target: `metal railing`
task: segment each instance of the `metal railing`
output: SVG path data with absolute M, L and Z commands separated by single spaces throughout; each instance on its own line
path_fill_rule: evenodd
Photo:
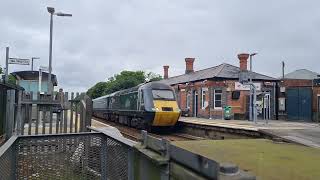
M 107 130 L 95 129 L 96 132 L 70 133 L 66 134 L 40 135 L 12 136 L 0 149 L 0 179 L 10 180 L 19 179 L 78 179 L 127 180 L 153 179 L 152 180 L 200 179 L 218 179 L 222 180 L 227 179 L 255 179 L 254 176 L 246 175 L 235 166 L 230 169 L 230 165 L 225 166 L 220 164 L 213 160 L 180 148 L 171 144 L 167 141 L 149 136 L 145 131 L 142 134 L 143 139 L 141 143 L 132 141 Z
M 130 179 L 130 172 L 133 172 L 131 164 L 132 164 L 130 156 L 132 148 L 135 143 L 120 137 L 116 138 L 100 133 L 83 132 L 85 133 L 69 134 L 25 136 L 13 137 L 0 148 L 0 179 L 4 179 L 8 180 L 13 179 L 82 179 Z

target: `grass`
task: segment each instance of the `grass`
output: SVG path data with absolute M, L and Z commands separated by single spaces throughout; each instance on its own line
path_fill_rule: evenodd
M 273 141 L 262 139 L 253 139 L 251 140 L 212 140 L 190 141 L 179 141 L 173 142 L 173 144 L 188 150 L 219 162 L 230 162 L 238 165 L 243 170 L 249 171 L 254 174 L 260 179 L 273 180 L 277 179 L 286 180 L 303 180 L 320 179 L 320 149 L 312 148 L 293 144 L 281 143 L 274 143 Z

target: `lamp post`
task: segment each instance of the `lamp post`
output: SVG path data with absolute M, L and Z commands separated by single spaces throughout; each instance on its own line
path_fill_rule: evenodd
M 38 57 L 32 57 L 31 60 L 31 71 L 33 71 L 33 70 L 34 62 L 33 64 L 34 60 L 41 59 Z
M 70 17 L 73 15 L 71 14 L 63 13 L 61 12 L 55 13 L 55 9 L 52 7 L 47 7 L 47 9 L 50 14 L 50 34 L 49 51 L 49 68 L 48 85 L 48 93 L 51 94 L 52 94 L 53 90 L 53 85 L 51 88 L 52 80 L 51 78 L 52 74 L 52 41 L 53 25 L 53 15 L 60 16 L 65 16 Z
M 252 93 L 253 95 L 252 90 L 252 86 L 250 86 L 250 99 L 249 114 L 249 120 L 252 121 L 253 119 L 253 105 L 254 107 L 253 102 Z M 257 55 L 257 53 L 253 53 L 249 55 L 250 59 L 250 82 L 252 85 L 252 73 L 253 75 L 252 70 L 252 57 L 256 55 Z

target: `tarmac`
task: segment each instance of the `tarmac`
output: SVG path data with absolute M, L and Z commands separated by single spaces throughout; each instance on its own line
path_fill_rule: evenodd
M 218 127 L 247 130 L 257 131 L 283 139 L 300 144 L 311 147 L 320 148 L 320 123 L 301 122 L 297 122 L 277 120 L 259 120 L 255 123 L 251 121 L 245 120 L 228 120 L 214 119 L 210 119 L 191 117 L 182 117 L 178 120 L 185 123 L 204 125 Z

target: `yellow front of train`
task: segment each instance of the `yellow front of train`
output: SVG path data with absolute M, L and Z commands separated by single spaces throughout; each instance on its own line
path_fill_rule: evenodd
M 155 113 L 153 122 L 152 126 L 174 126 L 177 122 L 180 116 L 181 112 L 181 111 L 179 107 L 174 94 L 172 90 L 152 90 L 153 98 L 154 109 Z

